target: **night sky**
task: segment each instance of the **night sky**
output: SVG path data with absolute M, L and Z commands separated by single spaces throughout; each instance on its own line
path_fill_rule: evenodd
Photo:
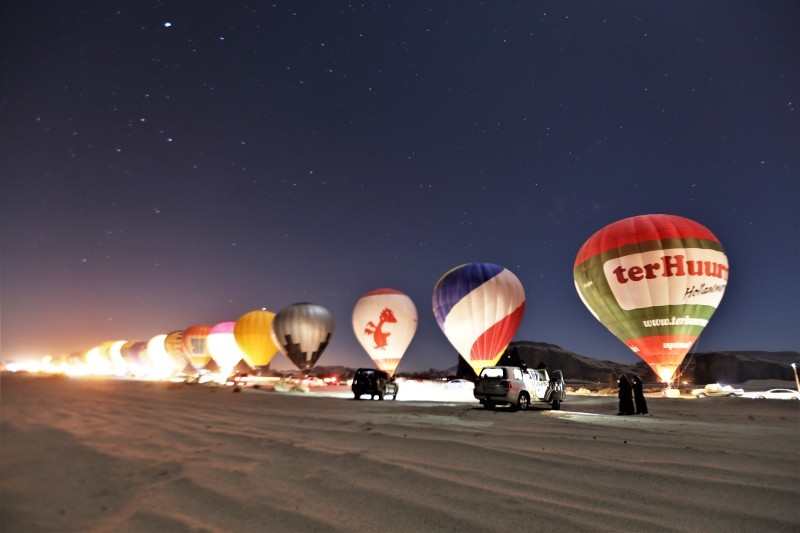
M 548 342 L 590 357 L 628 362 L 640 360 L 590 315 L 577 295 L 571 274 L 577 251 L 589 236 L 611 222 L 638 214 L 669 213 L 699 221 L 717 235 L 729 256 L 731 277 L 721 305 L 698 342 L 697 351 L 800 349 L 800 243 L 797 207 L 800 200 L 800 5 L 796 1 L 554 2 L 366 2 L 52 1 L 6 0 L 0 23 L 0 120 L 2 360 L 68 354 L 114 339 L 141 340 L 196 324 L 217 324 L 262 307 L 275 312 L 294 302 L 311 301 L 331 310 L 337 329 L 319 364 L 372 365 L 352 333 L 351 314 L 358 297 L 374 288 L 391 287 L 407 293 L 417 305 L 420 327 L 397 371 L 455 366 L 458 356 L 436 325 L 431 308 L 432 287 L 448 269 L 467 262 L 494 262 L 514 271 L 526 289 L 527 311 L 515 339 Z M 275 366 L 290 368 L 280 354 Z

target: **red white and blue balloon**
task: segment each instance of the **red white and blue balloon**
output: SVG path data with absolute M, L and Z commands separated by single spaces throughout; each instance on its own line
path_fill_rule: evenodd
M 522 284 L 512 272 L 501 266 L 489 263 L 469 263 L 450 270 L 436 284 L 433 294 L 433 310 L 437 322 L 450 342 L 477 373 L 483 368 L 497 363 L 519 327 L 525 310 L 525 294 Z

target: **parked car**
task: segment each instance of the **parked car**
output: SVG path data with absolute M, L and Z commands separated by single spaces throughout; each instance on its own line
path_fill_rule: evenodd
M 353 378 L 351 389 L 356 400 L 360 400 L 362 395 L 369 394 L 372 399 L 376 397 L 382 401 L 386 395 L 392 396 L 392 399 L 396 399 L 399 387 L 393 378 L 387 372 L 379 370 L 364 368 L 360 368 L 356 372 Z
M 744 393 L 743 397 L 757 399 L 780 399 L 784 400 L 787 399 L 800 400 L 800 392 L 789 389 L 771 389 L 766 391 L 757 391 Z
M 474 383 L 468 380 L 460 379 L 454 379 L 444 384 L 444 389 L 449 390 L 474 390 Z
M 717 383 L 712 384 L 707 384 L 704 388 L 691 390 L 691 394 L 698 398 L 713 397 L 719 396 L 722 397 L 741 397 L 744 393 L 743 389 L 733 387 L 729 385 L 721 385 Z
M 527 369 L 510 366 L 497 366 L 483 368 L 474 387 L 473 395 L 486 409 L 492 409 L 498 405 L 509 405 L 512 410 L 527 410 L 531 402 L 543 402 L 550 403 L 553 410 L 559 410 L 561 404 L 566 398 L 563 376 L 560 370 L 555 370 L 551 375 L 544 369 Z

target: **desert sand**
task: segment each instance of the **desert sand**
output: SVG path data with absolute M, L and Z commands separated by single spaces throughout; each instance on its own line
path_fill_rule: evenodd
M 354 401 L 347 395 L 300 394 L 246 390 L 237 395 L 224 388 L 180 384 L 4 375 L 0 384 L 0 530 L 4 532 L 71 531 L 415 531 L 702 531 L 800 531 L 800 402 L 714 398 L 704 400 L 649 398 L 650 416 L 616 416 L 616 398 L 571 395 L 560 412 L 538 407 L 526 412 L 488 411 L 469 401 Z

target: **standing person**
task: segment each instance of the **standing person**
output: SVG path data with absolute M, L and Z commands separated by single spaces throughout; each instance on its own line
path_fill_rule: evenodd
M 632 379 L 632 386 L 633 394 L 635 405 L 635 410 L 636 414 L 648 414 L 648 411 L 645 397 L 644 397 L 641 379 L 635 374 Z
M 618 415 L 630 415 L 634 414 L 634 409 L 631 385 L 625 374 L 621 374 L 618 382 L 619 390 L 618 396 L 619 398 L 619 410 Z

